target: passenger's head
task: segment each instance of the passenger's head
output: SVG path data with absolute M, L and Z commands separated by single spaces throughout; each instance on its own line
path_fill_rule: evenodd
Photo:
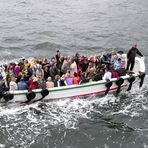
M 33 78 L 32 76 L 32 82 L 35 82 L 33 83 L 38 82 L 38 78 L 34 76 Z
M 112 51 L 112 55 L 116 55 L 115 49 L 113 47 Z
M 118 60 L 118 58 L 119 58 L 117 54 L 116 56 L 115 54 L 114 59 Z
M 56 75 L 55 78 L 55 80 L 59 80 L 60 79 L 60 75 Z
M 41 74 L 39 77 L 39 80 L 43 80 L 44 78 Z
M 66 78 L 70 77 L 70 73 L 67 72 L 65 75 Z
M 64 56 L 60 56 L 60 60 L 63 61 L 64 61 Z
M 107 52 L 105 51 L 103 54 L 103 56 L 107 56 Z
M 77 77 L 78 75 L 75 71 L 74 73 L 74 77 Z
M 93 63 L 91 62 L 89 62 L 89 67 L 92 68 L 93 67 Z
M 48 76 L 47 81 L 51 82 L 53 80 L 51 79 L 53 78 L 49 77 Z
M 125 69 L 125 64 L 121 64 L 121 68 L 124 69 Z
M 10 80 L 11 78 L 11 81 L 14 81 L 15 82 L 17 78 L 15 76 L 11 76 Z
M 134 42 L 132 45 L 133 48 L 136 48 L 137 46 L 136 42 L 135 44 Z
M 61 80 L 65 80 L 65 76 L 64 73 L 61 77 Z

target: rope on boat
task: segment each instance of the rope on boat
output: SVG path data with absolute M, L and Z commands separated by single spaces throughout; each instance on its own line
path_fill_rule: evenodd
M 127 90 L 128 91 L 130 91 L 132 87 L 133 82 L 135 81 L 135 77 L 131 75 L 128 79 L 129 85 L 129 86 Z
M 116 82 L 115 82 L 118 87 L 116 92 L 117 96 L 119 94 L 121 89 L 121 85 L 124 83 L 124 79 L 122 78 L 118 78 Z
M 110 89 L 110 88 L 112 85 L 113 84 L 112 81 L 108 80 L 107 81 L 105 85 L 107 89 L 106 88 L 105 95 L 107 95 Z

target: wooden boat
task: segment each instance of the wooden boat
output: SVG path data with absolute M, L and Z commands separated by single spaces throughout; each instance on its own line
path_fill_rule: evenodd
M 94 82 L 90 82 L 80 85 L 74 85 L 68 86 L 56 87 L 48 89 L 43 90 L 39 89 L 28 92 L 28 90 L 20 91 L 21 90 L 16 91 L 12 91 L 6 92 L 2 95 L 1 96 L 1 101 L 26 103 L 29 102 L 34 102 L 42 100 L 51 100 L 65 98 L 69 98 L 85 96 L 100 94 L 104 94 L 105 96 L 107 93 L 116 92 L 117 94 L 121 91 L 119 90 L 125 89 L 130 90 L 132 86 L 133 82 L 138 81 L 140 82 L 140 87 L 142 86 L 145 74 L 145 67 L 144 58 L 142 58 L 136 57 L 135 65 L 132 73 L 130 73 L 125 76 L 124 76 L 117 78 L 112 78 L 111 81 L 99 80 L 101 81 Z

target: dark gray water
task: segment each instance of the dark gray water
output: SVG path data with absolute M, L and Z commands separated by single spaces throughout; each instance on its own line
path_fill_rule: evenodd
M 0 61 L 2 62 L 19 59 L 21 57 L 31 57 L 35 56 L 44 57 L 42 56 L 51 57 L 58 48 L 62 53 L 71 54 L 77 51 L 83 54 L 92 54 L 110 48 L 122 49 L 126 51 L 130 48 L 132 41 L 137 42 L 138 47 L 145 56 L 146 66 L 147 68 L 148 58 L 147 50 L 148 44 L 147 40 L 148 34 L 148 0 L 91 0 L 15 0 L 0 0 L 0 52 Z M 112 95 L 100 98 L 92 96 L 86 99 L 79 99 L 71 100 L 67 99 L 58 101 L 49 102 L 45 104 L 38 103 L 31 105 L 17 106 L 19 105 L 0 105 L 0 147 L 9 148 L 96 148 L 148 148 L 148 85 L 147 83 L 148 77 L 146 77 L 144 85 L 140 90 L 136 84 L 134 88 L 130 93 L 123 93 L 117 99 Z

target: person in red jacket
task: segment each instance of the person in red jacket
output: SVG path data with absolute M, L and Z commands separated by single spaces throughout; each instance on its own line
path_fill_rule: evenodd
M 76 72 L 74 74 L 73 80 L 73 84 L 78 85 L 80 80 L 80 78 Z
M 29 83 L 29 88 L 30 90 L 37 89 L 39 88 L 38 83 L 38 78 L 36 77 L 32 77 L 32 78 Z

